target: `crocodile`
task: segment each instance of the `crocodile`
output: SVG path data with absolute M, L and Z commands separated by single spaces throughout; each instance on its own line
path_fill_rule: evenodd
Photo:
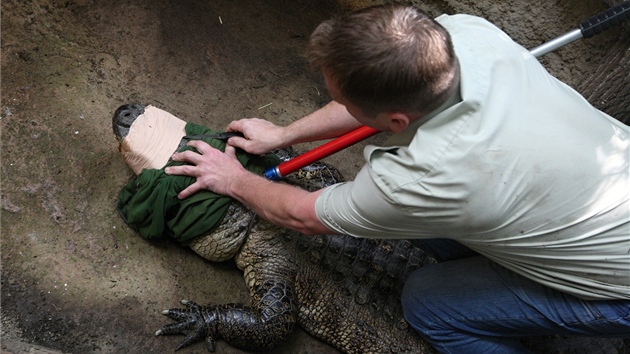
M 313 336 L 330 344 L 345 353 L 428 353 L 434 351 L 404 319 L 400 302 L 400 295 L 405 280 L 410 273 L 420 267 L 437 262 L 435 256 L 427 249 L 409 240 L 386 240 L 357 238 L 346 235 L 322 235 L 308 236 L 267 222 L 237 201 L 232 201 L 220 224 L 208 234 L 200 236 L 187 243 L 192 250 L 209 261 L 218 262 L 233 258 L 239 269 L 243 271 L 245 283 L 251 295 L 251 304 L 223 304 L 203 306 L 183 299 L 185 307 L 167 310 L 163 313 L 175 321 L 158 329 L 156 335 L 179 334 L 187 335 L 177 350 L 204 339 L 210 352 L 215 350 L 217 340 L 222 340 L 235 347 L 247 350 L 270 351 L 283 342 L 297 325 Z M 288 176 L 282 181 L 313 191 L 344 180 L 342 175 L 330 165 L 318 162 Z M 144 112 L 145 105 L 131 104 L 117 108 L 113 118 L 113 130 L 118 141 L 123 142 L 136 118 Z M 282 162 L 296 156 L 295 150 L 288 148 L 274 151 Z M 185 138 L 178 148 L 186 144 Z

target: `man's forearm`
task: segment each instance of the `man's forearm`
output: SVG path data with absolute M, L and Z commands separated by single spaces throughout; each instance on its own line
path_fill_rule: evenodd
M 287 137 L 286 141 L 290 143 L 287 146 L 299 143 L 335 138 L 357 128 L 361 125 L 353 116 L 349 114 L 345 107 L 335 101 L 331 101 L 330 103 L 318 110 L 296 121 L 285 127 L 285 133 Z
M 322 190 L 309 192 L 290 185 L 270 181 L 261 176 L 247 172 L 243 173 L 231 183 L 228 194 L 253 210 L 260 216 L 275 224 L 295 230 L 308 235 L 323 233 L 334 233 L 323 225 L 317 217 L 315 210 L 315 201 Z

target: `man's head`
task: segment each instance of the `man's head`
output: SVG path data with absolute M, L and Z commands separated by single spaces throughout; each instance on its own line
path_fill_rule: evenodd
M 375 118 L 380 115 L 392 113 L 401 113 L 414 118 L 427 114 L 441 105 L 454 93 L 459 81 L 459 67 L 450 37 L 444 28 L 423 12 L 415 7 L 398 5 L 387 5 L 373 7 L 350 13 L 340 18 L 331 19 L 319 25 L 311 37 L 307 51 L 310 66 L 323 72 L 334 100 L 360 111 L 361 116 Z M 357 118 L 357 114 L 350 112 Z

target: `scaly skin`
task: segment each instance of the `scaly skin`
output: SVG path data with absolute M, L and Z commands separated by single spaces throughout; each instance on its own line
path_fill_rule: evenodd
M 250 306 L 235 304 L 202 306 L 184 300 L 185 309 L 173 309 L 163 312 L 176 322 L 162 327 L 156 334 L 160 335 L 181 333 L 187 335 L 178 349 L 205 338 L 209 350 L 214 351 L 216 340 L 222 339 L 233 346 L 248 350 L 272 350 L 290 334 L 296 322 L 310 334 L 327 342 L 346 353 L 415 353 L 432 352 L 431 348 L 404 320 L 400 303 L 400 295 L 405 279 L 414 269 L 437 261 L 428 251 L 406 240 L 384 240 L 360 239 L 345 235 L 320 235 L 308 237 L 257 218 L 251 211 L 237 202 L 233 202 L 222 222 L 211 234 L 199 237 L 188 245 L 195 251 L 210 261 L 221 261 L 234 257 L 237 265 L 244 273 L 244 278 L 251 295 Z M 289 176 L 284 182 L 298 185 L 310 191 L 344 180 L 338 171 L 325 164 L 317 163 Z M 124 139 L 135 116 L 143 113 L 144 105 L 123 106 L 116 111 L 113 122 L 114 132 L 119 141 Z M 284 160 L 296 156 L 291 148 L 275 152 Z

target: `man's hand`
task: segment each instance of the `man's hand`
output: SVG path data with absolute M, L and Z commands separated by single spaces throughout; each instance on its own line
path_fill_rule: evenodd
M 243 133 L 246 138 L 234 137 L 230 138 L 228 142 L 232 146 L 240 148 L 252 154 L 263 154 L 278 148 L 286 147 L 284 139 L 284 128 L 262 119 L 256 118 L 250 118 L 234 121 L 228 126 L 227 131 L 238 131 Z
M 225 153 L 212 147 L 203 141 L 193 140 L 188 143 L 188 145 L 194 147 L 198 152 L 188 150 L 180 153 L 175 153 L 172 157 L 173 161 L 187 162 L 193 165 L 172 166 L 165 169 L 165 173 L 171 175 L 183 175 L 195 177 L 196 181 L 178 194 L 178 198 L 183 199 L 203 189 L 207 189 L 219 194 L 230 196 L 230 185 L 244 174 L 251 173 L 244 169 L 236 157 L 234 146 L 226 145 Z
M 164 171 L 170 175 L 183 175 L 195 177 L 196 181 L 178 194 L 178 198 L 183 199 L 203 189 L 234 198 L 253 210 L 260 216 L 276 224 L 310 235 L 320 233 L 334 233 L 320 222 L 315 211 L 315 202 L 322 190 L 311 192 L 286 184 L 273 182 L 246 170 L 236 158 L 234 146 L 226 145 L 225 154 L 204 142 L 195 140 L 187 143 L 199 152 L 186 151 L 172 155 L 174 161 L 188 162 L 193 165 L 174 166 L 168 167 Z

